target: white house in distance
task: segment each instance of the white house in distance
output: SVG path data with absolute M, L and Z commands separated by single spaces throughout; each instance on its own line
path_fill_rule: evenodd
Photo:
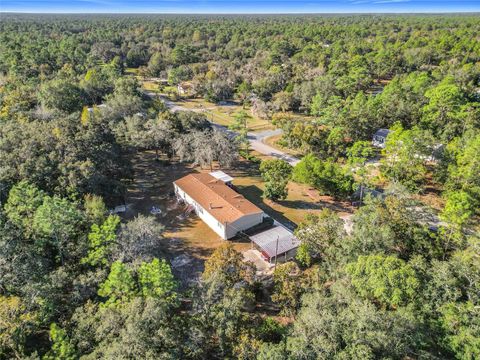
M 214 175 L 205 173 L 191 174 L 177 180 L 173 184 L 177 198 L 192 206 L 199 217 L 214 231 L 223 239 L 229 239 L 233 237 L 240 231 L 249 229 L 256 225 L 262 223 L 264 215 L 263 211 L 227 185 L 233 179 L 224 173 L 215 172 Z

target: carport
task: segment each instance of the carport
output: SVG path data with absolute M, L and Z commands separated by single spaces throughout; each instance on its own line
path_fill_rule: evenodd
M 250 237 L 252 243 L 261 253 L 264 258 L 269 262 L 276 261 L 277 258 L 286 261 L 294 257 L 296 253 L 296 250 L 300 244 L 300 242 L 291 231 L 280 225 L 275 225 L 274 227 L 251 236 Z

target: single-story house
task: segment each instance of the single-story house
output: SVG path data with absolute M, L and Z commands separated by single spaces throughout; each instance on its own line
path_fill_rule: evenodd
M 230 239 L 239 233 L 263 222 L 264 215 L 263 211 L 227 185 L 224 181 L 220 180 L 208 173 L 200 173 L 196 174 L 190 174 L 173 182 L 176 198 L 192 206 L 197 215 L 214 231 L 223 239 Z
M 294 257 L 296 254 L 297 249 L 300 244 L 300 240 L 298 240 L 290 230 L 278 224 L 273 227 L 254 235 L 250 236 L 252 242 L 266 260 L 270 262 L 274 261 L 276 256 L 280 260 L 286 261 Z
M 387 136 L 391 131 L 388 129 L 379 129 L 374 135 L 372 141 L 372 145 L 379 148 L 385 148 Z

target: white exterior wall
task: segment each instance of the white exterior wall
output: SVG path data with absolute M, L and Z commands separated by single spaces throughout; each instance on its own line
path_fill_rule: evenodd
M 227 239 L 231 238 L 236 235 L 239 230 L 246 230 L 262 222 L 264 213 L 262 212 L 258 214 L 254 214 L 246 215 L 231 223 L 231 225 L 227 223 L 227 227 L 226 231 Z
M 196 202 L 187 194 L 180 188 L 174 183 L 175 192 L 177 196 L 184 200 L 187 203 L 193 206 L 197 215 L 216 233 L 223 239 L 227 239 L 224 224 L 219 222 L 210 214 Z

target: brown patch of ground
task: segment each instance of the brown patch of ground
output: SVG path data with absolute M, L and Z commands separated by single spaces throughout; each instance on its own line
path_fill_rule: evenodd
M 205 261 L 217 247 L 226 242 L 221 238 L 193 213 L 186 216 L 185 207 L 177 204 L 172 183 L 177 179 L 193 172 L 206 172 L 211 171 L 176 162 L 167 165 L 163 162 L 155 160 L 155 153 L 152 151 L 138 152 L 132 160 L 134 169 L 134 178 L 128 189 L 125 202 L 128 210 L 123 217 L 128 220 L 140 214 L 149 215 L 153 205 L 161 210 L 161 214 L 154 215 L 165 228 L 164 237 L 159 243 L 157 250 L 165 256 L 172 264 L 174 272 L 184 285 L 196 280 L 203 271 Z M 239 252 L 249 248 L 249 243 L 231 241 Z

